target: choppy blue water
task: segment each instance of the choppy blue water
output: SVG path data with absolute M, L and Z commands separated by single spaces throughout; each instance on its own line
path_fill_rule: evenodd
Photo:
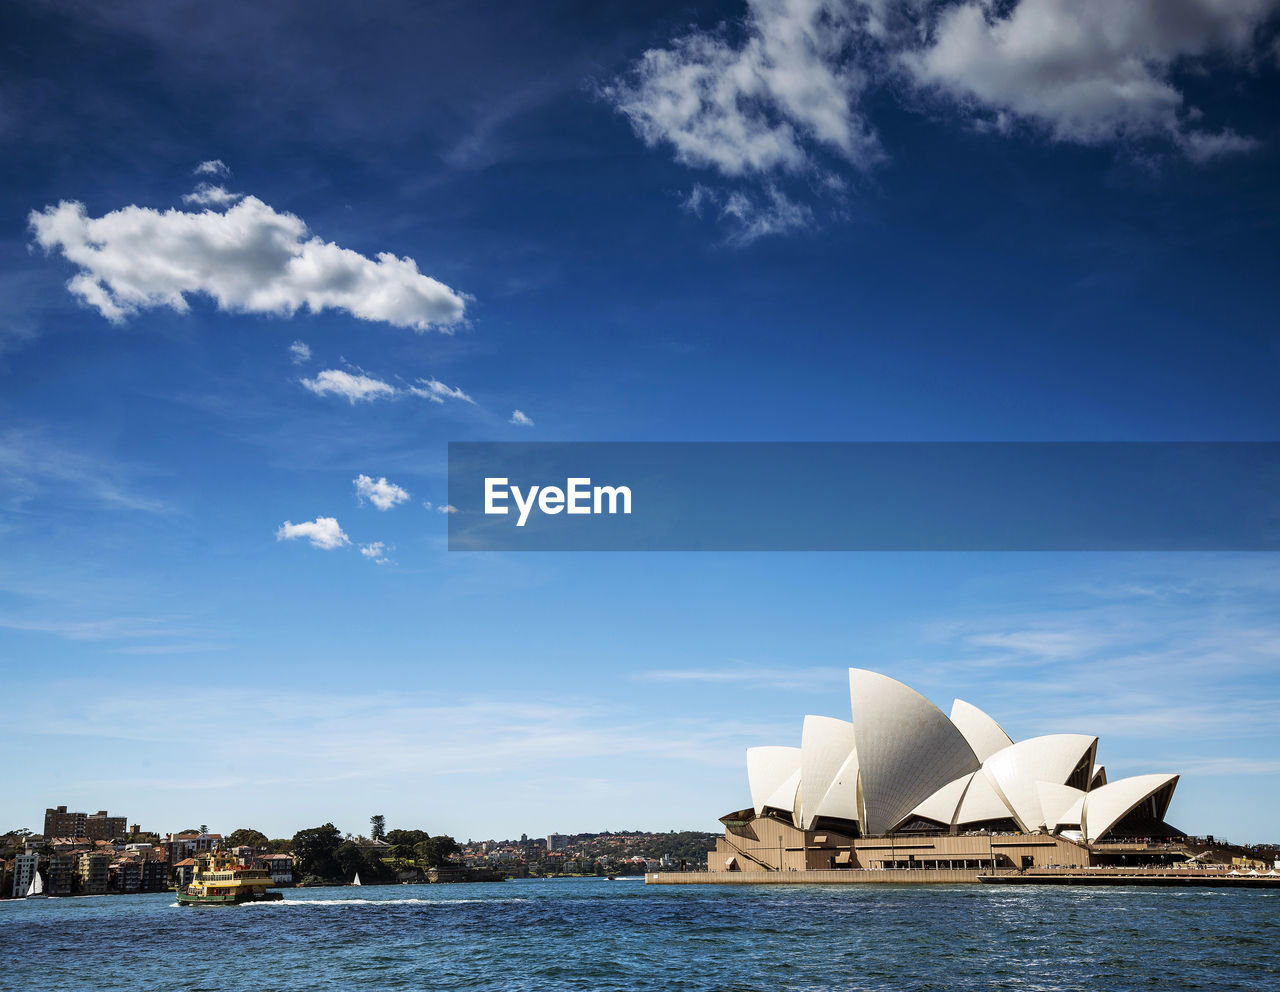
M 0 989 L 83 990 L 437 990 L 689 990 L 699 992 L 925 989 L 1100 990 L 1280 990 L 1280 892 L 1114 889 L 994 889 L 981 886 L 656 887 L 629 880 L 531 880 L 492 884 L 307 889 L 290 891 L 284 903 L 224 908 L 179 908 L 165 894 L 0 902 Z

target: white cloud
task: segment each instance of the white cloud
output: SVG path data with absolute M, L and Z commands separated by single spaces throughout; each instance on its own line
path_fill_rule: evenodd
M 183 202 L 206 206 L 223 207 L 231 205 L 243 198 L 245 194 L 230 192 L 221 186 L 205 183 L 199 183 L 193 192 L 182 197 Z
M 714 206 L 719 219 L 728 225 L 729 231 L 726 241 L 731 245 L 744 246 L 764 237 L 789 233 L 814 225 L 814 217 L 812 209 L 791 199 L 771 183 L 758 195 L 739 190 L 725 193 L 697 184 L 686 202 L 686 208 L 699 215 L 710 205 Z
M 314 520 L 297 524 L 287 521 L 275 532 L 278 541 L 307 538 L 314 547 L 326 550 L 332 550 L 351 543 L 348 535 L 343 532 L 336 519 L 332 517 L 318 517 Z
M 409 387 L 409 392 L 437 403 L 442 403 L 447 399 L 455 399 L 474 404 L 474 400 L 459 387 L 452 388 L 433 378 L 418 380 L 418 385 Z
M 1087 632 L 1056 630 L 1017 630 L 995 632 L 971 636 L 966 639 L 969 644 L 982 648 L 993 648 L 1017 655 L 1029 656 L 1048 660 L 1063 661 L 1083 656 L 1097 650 L 1101 645 L 1098 637 Z
M 311 360 L 312 352 L 308 344 L 300 340 L 295 340 L 289 347 L 291 359 L 295 364 L 302 364 Z
M 508 422 L 513 425 L 520 426 L 526 426 L 531 427 L 535 426 L 533 420 L 521 410 L 515 409 L 512 413 L 511 417 Z
M 1179 75 L 1250 67 L 1274 54 L 1262 51 L 1261 27 L 1280 7 L 1280 0 L 747 0 L 745 17 L 709 30 L 693 30 L 643 54 L 627 72 L 600 91 L 647 146 L 669 146 L 677 162 L 747 184 L 748 191 L 695 186 L 684 205 L 698 215 L 708 206 L 735 230 L 730 245 L 812 226 L 812 211 L 794 196 L 842 200 L 848 169 L 867 171 L 885 158 L 865 97 L 874 88 L 910 94 L 910 103 L 935 112 L 920 95 L 939 97 L 945 109 L 979 130 L 995 134 L 1036 131 L 1054 140 L 1089 145 L 1154 141 L 1172 146 L 1196 164 L 1256 147 L 1255 139 L 1205 122 L 1200 110 L 1187 104 Z
M 450 504 L 447 504 L 436 507 L 437 511 L 443 514 L 454 514 L 458 512 L 456 507 Z
M 730 668 L 714 669 L 663 669 L 644 671 L 633 674 L 634 679 L 641 681 L 687 683 L 740 684 L 748 688 L 783 689 L 811 689 L 839 684 L 846 671 L 838 668 L 820 668 L 774 669 L 745 666 L 735 666 Z
M 669 47 L 645 52 L 626 77 L 605 88 L 604 96 L 629 119 L 635 132 L 648 146 L 670 143 L 678 161 L 688 165 L 713 168 L 730 177 L 777 171 L 799 172 L 811 166 L 811 145 L 828 149 L 859 168 L 867 168 L 883 157 L 877 137 L 857 105 L 868 79 L 856 58 L 864 11 L 858 5 L 834 0 L 749 0 L 740 42 L 731 39 L 729 30 L 696 31 L 674 40 Z
M 200 162 L 193 170 L 193 175 L 209 175 L 227 177 L 231 175 L 231 170 L 222 160 L 217 159 Z
M 381 398 L 397 396 L 399 390 L 390 384 L 361 373 L 354 374 L 342 370 L 330 369 L 319 372 L 313 379 L 300 379 L 301 384 L 310 391 L 320 396 L 331 394 L 343 397 L 353 404 L 359 401 L 370 401 Z
M 222 310 L 290 316 L 300 309 L 345 311 L 358 318 L 424 331 L 434 328 L 446 330 L 464 317 L 464 298 L 442 283 L 419 272 L 414 260 L 380 252 L 375 260 L 312 235 L 303 221 L 294 215 L 279 212 L 251 195 L 224 211 L 191 212 L 127 206 L 98 218 L 89 217 L 83 204 L 67 200 L 28 215 L 36 242 L 47 251 L 57 250 L 80 268 L 67 288 L 110 320 L 119 321 L 142 308 L 165 306 L 181 313 L 188 310 L 187 294 L 208 294 Z
M 380 510 L 385 511 L 400 503 L 408 500 L 411 496 L 405 489 L 388 481 L 385 476 L 375 480 L 369 476 L 361 474 L 353 481 L 360 502 L 367 500 Z
M 1230 129 L 1215 133 L 1191 131 L 1183 133 L 1178 139 L 1178 144 L 1186 156 L 1198 165 L 1220 156 L 1251 151 L 1260 145 L 1256 139 L 1240 135 Z
M 1195 161 L 1250 148 L 1253 142 L 1229 131 L 1214 133 L 1192 129 L 1183 95 L 1171 77 L 1176 63 L 1214 53 L 1245 55 L 1258 27 L 1279 5 L 1276 0 L 1027 0 L 998 7 L 989 0 L 967 0 L 940 13 L 928 47 L 904 54 L 902 61 L 917 82 L 958 100 L 968 110 L 987 114 L 998 130 L 1006 130 L 1015 119 L 1042 125 L 1055 140 L 1090 145 L 1128 139 L 1158 137 L 1170 139 Z
M 387 563 L 390 560 L 386 557 L 386 553 L 389 549 L 384 542 L 379 541 L 360 545 L 359 548 L 361 555 L 379 564 Z

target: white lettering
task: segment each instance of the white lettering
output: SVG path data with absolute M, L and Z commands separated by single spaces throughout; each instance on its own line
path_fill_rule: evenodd
M 507 515 L 510 511 L 506 501 L 513 500 L 518 514 L 516 526 L 524 528 L 535 506 L 543 514 L 554 515 L 564 512 L 575 515 L 632 513 L 632 492 L 629 486 L 592 486 L 590 477 L 568 477 L 565 487 L 533 485 L 522 491 L 520 486 L 512 484 L 507 477 L 486 477 L 484 481 L 484 511 L 486 515 Z
M 508 481 L 506 477 L 485 477 L 485 515 L 508 514 L 508 509 L 505 505 L 500 507 L 496 505 L 496 500 L 506 501 L 508 493 L 499 487 L 505 487 Z
M 518 527 L 523 527 L 534 504 L 539 487 L 535 485 L 529 488 L 527 501 L 522 501 L 519 487 L 512 485 L 511 491 L 519 512 Z
M 629 487 L 625 486 L 614 487 L 610 486 L 598 486 L 593 489 L 594 514 L 602 514 L 602 497 L 607 496 L 609 500 L 609 508 L 607 512 L 611 514 L 617 513 L 617 507 L 618 499 L 621 498 L 623 505 L 622 513 L 627 515 L 631 514 L 631 491 Z
M 566 510 L 568 514 L 588 514 L 592 512 L 588 500 L 588 488 L 590 484 L 590 479 L 581 477 L 567 478 L 567 505 Z
M 539 499 L 539 508 L 545 514 L 551 515 L 558 514 L 564 508 L 564 491 L 554 486 L 543 487 Z

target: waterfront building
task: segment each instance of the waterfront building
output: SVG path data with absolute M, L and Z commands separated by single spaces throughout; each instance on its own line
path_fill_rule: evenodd
M 109 873 L 109 886 L 112 891 L 124 893 L 138 892 L 141 888 L 142 878 L 142 866 L 138 860 L 131 858 L 122 858 L 110 863 Z
M 44 836 L 52 837 L 86 838 L 92 840 L 113 840 L 126 834 L 127 817 L 121 816 L 110 816 L 105 809 L 92 814 L 81 812 L 69 812 L 67 806 L 63 805 L 55 808 L 47 808 L 45 813 Z
M 196 863 L 194 858 L 187 858 L 172 865 L 171 879 L 175 887 L 182 889 L 193 881 Z
M 126 835 L 127 818 L 123 816 L 109 816 L 106 810 L 101 810 L 96 813 L 87 815 L 85 819 L 85 835 L 89 840 L 113 841 Z
M 49 837 L 68 837 L 77 838 L 86 836 L 86 822 L 87 814 L 80 812 L 68 812 L 67 806 L 63 805 L 55 808 L 47 808 L 45 813 L 44 828 L 44 836 Z
M 39 855 L 33 852 L 24 852 L 16 856 L 13 860 L 13 878 L 11 894 L 15 897 L 21 897 L 25 896 L 38 869 Z
M 164 891 L 169 888 L 169 866 L 165 861 L 153 859 L 142 861 L 141 866 L 140 891 L 155 892 Z
M 65 853 L 51 855 L 47 863 L 45 881 L 45 892 L 51 896 L 63 896 L 72 894 L 75 875 L 75 856 Z
M 89 851 L 79 854 L 76 863 L 76 875 L 77 887 L 80 893 L 86 895 L 105 894 L 108 890 L 111 855 L 97 851 Z
M 164 843 L 170 865 L 175 865 L 182 861 L 194 858 L 201 854 L 212 852 L 222 841 L 222 834 L 193 832 L 193 833 L 171 834 Z
M 293 883 L 293 874 L 294 864 L 292 856 L 288 854 L 273 854 L 263 856 L 261 860 L 271 875 L 274 885 L 289 885 Z
M 549 833 L 547 837 L 546 846 L 547 851 L 551 852 L 562 851 L 566 849 L 568 844 L 568 840 L 567 836 L 556 833 Z
M 1164 821 L 1179 775 L 1170 773 L 1149 774 L 1111 781 L 1096 760 L 1098 739 L 1088 734 L 1054 734 L 1014 742 L 986 712 L 957 699 L 949 717 L 909 686 L 876 672 L 850 669 L 851 722 L 816 715 L 804 717 L 799 746 L 766 746 L 747 749 L 747 773 L 752 805 L 720 818 L 726 830 L 707 860 L 711 872 L 858 869 L 919 869 L 974 872 L 993 868 L 1131 863 L 1128 859 L 1170 860 L 1181 832 Z

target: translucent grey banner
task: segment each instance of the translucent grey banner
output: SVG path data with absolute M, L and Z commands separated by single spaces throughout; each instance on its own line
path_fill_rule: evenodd
M 1280 551 L 1280 443 L 454 443 L 449 444 L 449 550 L 554 551 Z

